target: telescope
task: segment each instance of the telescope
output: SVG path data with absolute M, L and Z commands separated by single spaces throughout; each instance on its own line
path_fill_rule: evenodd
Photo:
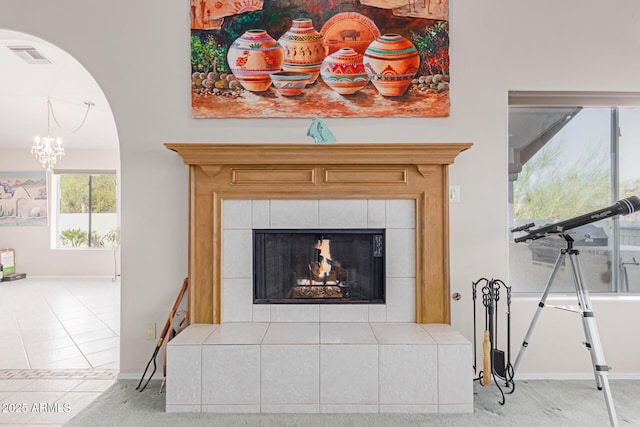
M 515 243 L 518 243 L 535 240 L 546 237 L 550 234 L 561 234 L 567 231 L 590 223 L 620 215 L 626 215 L 640 210 L 640 199 L 636 196 L 633 196 L 623 199 L 608 207 L 556 223 L 548 224 L 534 229 L 530 229 L 536 225 L 532 223 L 512 229 L 511 232 L 527 231 L 527 234 L 514 239 Z

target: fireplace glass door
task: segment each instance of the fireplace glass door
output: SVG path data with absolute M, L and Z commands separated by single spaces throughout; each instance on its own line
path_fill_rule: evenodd
M 337 304 L 352 303 L 384 304 L 385 300 L 385 231 L 381 229 L 285 230 L 253 229 L 254 272 L 254 303 L 260 304 L 287 303 L 295 304 L 322 303 L 333 303 Z

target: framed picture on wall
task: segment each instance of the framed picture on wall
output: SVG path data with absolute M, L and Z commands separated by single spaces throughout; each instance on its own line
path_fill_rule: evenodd
M 0 226 L 46 226 L 48 213 L 47 190 L 47 176 L 45 171 L 19 171 L 15 172 L 0 172 Z
M 239 2 L 227 0 L 191 0 L 191 78 L 192 114 L 193 118 L 342 117 L 448 117 L 450 110 L 448 0 L 248 0 Z

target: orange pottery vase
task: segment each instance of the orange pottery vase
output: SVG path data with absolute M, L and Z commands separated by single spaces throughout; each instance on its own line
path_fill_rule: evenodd
M 369 77 L 364 67 L 363 60 L 363 56 L 351 48 L 341 48 L 332 54 L 326 57 L 322 64 L 321 72 L 321 76 L 324 82 L 332 89 L 341 94 L 346 95 L 353 94 L 367 85 L 369 81 Z
M 404 94 L 417 72 L 420 65 L 420 56 L 413 43 L 401 35 L 395 34 L 384 34 L 369 45 L 364 54 L 364 66 L 370 78 L 372 83 L 383 96 L 396 97 Z
M 247 31 L 233 42 L 228 50 L 227 57 L 228 64 L 232 72 L 245 89 L 250 91 L 259 92 L 268 90 L 272 83 L 270 74 L 280 71 L 284 61 L 284 48 L 264 30 L 254 29 Z
M 278 43 L 285 49 L 285 55 L 283 67 L 283 71 L 309 73 L 312 77 L 308 84 L 314 83 L 320 73 L 320 69 L 322 62 L 328 53 L 328 47 L 325 42 L 324 36 L 314 29 L 311 18 L 301 18 L 292 20 L 292 25 L 288 31 L 279 38 Z

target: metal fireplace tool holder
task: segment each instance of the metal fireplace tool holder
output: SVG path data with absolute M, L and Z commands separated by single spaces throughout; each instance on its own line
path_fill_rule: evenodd
M 506 284 L 502 280 L 481 278 L 472 284 L 472 289 L 474 317 L 473 333 L 474 373 L 478 375 L 473 381 L 479 381 L 481 385 L 488 386 L 495 384 L 501 395 L 500 405 L 505 405 L 505 394 L 504 387 L 510 390 L 505 393 L 511 394 L 515 391 L 514 370 L 511 364 L 511 318 L 510 314 L 511 300 L 511 287 Z M 476 342 L 477 344 L 477 316 L 476 303 L 478 286 L 484 284 L 480 289 L 484 311 L 483 363 L 483 369 L 478 372 Z M 506 332 L 507 348 L 506 353 L 498 348 L 498 311 L 502 287 L 506 292 Z M 504 384 L 502 388 L 500 382 Z

